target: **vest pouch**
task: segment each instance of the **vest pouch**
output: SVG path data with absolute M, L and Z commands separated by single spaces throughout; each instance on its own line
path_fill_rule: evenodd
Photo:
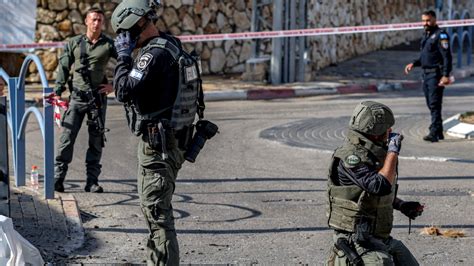
M 177 146 L 177 140 L 174 135 L 174 131 L 167 125 L 169 121 L 165 120 L 162 122 L 148 122 L 146 128 L 147 128 L 147 132 L 144 136 L 143 140 L 147 141 L 151 149 L 160 152 L 165 153 L 169 150 L 175 149 Z
M 143 122 L 135 109 L 134 105 L 130 104 L 125 104 L 124 106 L 126 115 L 127 123 L 131 131 L 134 135 L 139 136 L 142 134 L 142 124 Z
M 374 228 L 373 224 L 374 220 L 370 218 L 362 216 L 359 216 L 355 218 L 354 232 L 353 237 L 354 241 L 363 247 L 367 247 L 369 245 Z
M 178 147 L 179 149 L 184 151 L 187 150 L 190 143 L 192 139 L 194 131 L 194 125 L 190 125 L 190 126 L 185 127 L 182 129 L 177 131 L 175 135 L 176 139 L 177 139 Z

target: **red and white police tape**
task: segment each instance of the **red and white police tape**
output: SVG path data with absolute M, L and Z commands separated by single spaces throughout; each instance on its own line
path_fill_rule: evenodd
M 54 98 L 55 94 L 53 93 L 54 94 L 49 94 L 44 96 L 45 99 L 47 103 L 52 105 L 54 107 L 54 111 L 53 118 L 54 116 L 54 121 L 58 127 L 59 128 L 61 128 L 61 108 L 64 112 L 65 111 L 68 109 L 69 105 L 69 102 Z
M 383 25 L 351 26 L 327 28 L 318 28 L 308 29 L 290 30 L 268 31 L 219 34 L 188 35 L 178 36 L 181 41 L 185 43 L 213 41 L 236 40 L 261 39 L 270 38 L 292 37 L 333 35 L 358 33 L 379 32 L 396 31 L 420 29 L 424 28 L 420 21 L 416 23 L 382 24 Z M 45 42 L 43 43 L 17 44 L 0 44 L 0 51 L 15 51 L 33 49 L 58 48 L 64 48 L 64 42 Z M 440 27 L 449 27 L 474 26 L 474 19 L 466 19 L 462 20 L 437 21 Z

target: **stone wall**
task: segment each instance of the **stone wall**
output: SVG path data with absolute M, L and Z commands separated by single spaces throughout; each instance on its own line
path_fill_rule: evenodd
M 371 1 L 353 1 L 341 0 L 327 1 L 311 0 L 308 9 L 309 27 L 332 27 L 385 24 L 394 23 L 419 22 L 422 11 L 433 1 L 393 0 Z M 309 64 L 313 74 L 318 70 L 326 66 L 346 60 L 354 56 L 364 54 L 375 50 L 382 49 L 416 39 L 421 35 L 420 30 L 413 30 L 409 31 L 401 31 L 381 33 L 365 33 L 331 36 L 309 37 L 309 50 L 310 60 Z
M 250 31 L 252 0 L 226 0 L 222 1 L 214 0 L 165 0 L 163 7 L 158 10 L 159 19 L 156 25 L 161 31 L 169 32 L 175 35 L 225 33 Z M 105 33 L 112 37 L 114 36 L 110 24 L 110 17 L 118 1 L 51 0 L 38 0 L 36 40 L 41 42 L 50 41 L 61 41 L 86 31 L 83 22 L 85 12 L 92 6 L 99 7 L 105 10 L 107 22 L 105 26 Z M 242 73 L 245 68 L 245 62 L 251 55 L 251 41 L 224 41 L 222 42 L 214 42 L 190 44 L 185 44 L 185 48 L 189 51 L 194 49 L 201 55 L 203 72 L 206 74 L 211 73 Z M 61 51 L 60 49 L 36 52 L 44 63 L 48 79 L 55 79 L 55 71 L 58 62 L 57 58 Z M 37 76 L 33 75 L 30 80 L 36 80 Z M 36 70 L 33 65 L 30 70 Z
M 252 0 L 163 0 L 164 6 L 159 9 L 159 20 L 156 25 L 161 31 L 168 31 L 175 35 L 224 33 L 250 31 Z M 319 0 L 308 0 L 308 27 L 313 28 L 411 22 L 418 22 L 422 12 L 435 2 L 431 0 L 384 0 L 376 1 L 362 0 L 358 1 L 344 0 L 323 1 Z M 420 30 L 381 33 L 370 33 L 315 37 L 308 37 L 308 64 L 306 80 L 315 79 L 315 73 L 323 67 L 372 51 L 385 48 L 419 38 Z M 110 1 L 74 0 L 37 0 L 37 26 L 36 41 L 63 41 L 72 36 L 86 32 L 82 17 L 91 6 L 99 7 L 105 10 L 107 22 L 105 26 L 105 33 L 114 38 L 109 21 L 111 15 L 119 0 Z M 187 50 L 195 49 L 201 55 L 204 74 L 237 73 L 245 72 L 245 63 L 251 54 L 251 41 L 236 41 L 209 42 L 185 44 Z M 49 79 L 54 80 L 59 55 L 63 49 L 50 49 L 36 52 L 41 58 Z M 472 15 L 474 8 L 470 0 L 454 0 L 455 6 L 471 8 Z M 262 40 L 259 47 L 267 54 L 271 54 L 271 40 Z M 264 9 L 265 18 L 271 26 L 272 12 L 270 7 Z M 33 74 L 29 79 L 37 81 L 38 77 Z M 31 66 L 30 70 L 34 73 L 35 67 Z

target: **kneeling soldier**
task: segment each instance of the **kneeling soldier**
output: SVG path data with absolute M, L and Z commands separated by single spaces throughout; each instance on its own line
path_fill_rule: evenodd
M 350 127 L 344 145 L 335 150 L 329 171 L 328 186 L 328 223 L 330 228 L 334 229 L 333 239 L 335 244 L 331 252 L 327 265 L 418 265 L 416 259 L 402 242 L 392 238 L 390 234 L 393 226 L 393 209 L 399 210 L 411 219 L 415 219 L 423 210 L 423 206 L 417 202 L 406 202 L 396 198 L 397 186 L 397 175 L 398 155 L 400 151 L 403 136 L 397 133 L 393 133 L 391 128 L 395 121 L 392 111 L 386 106 L 380 103 L 370 101 L 366 101 L 359 104 L 355 109 L 350 121 Z

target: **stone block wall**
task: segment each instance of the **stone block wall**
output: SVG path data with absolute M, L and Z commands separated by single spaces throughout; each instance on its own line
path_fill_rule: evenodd
M 162 7 L 158 11 L 159 19 L 156 25 L 161 31 L 168 32 L 174 35 L 203 34 L 241 32 L 250 31 L 252 0 L 165 0 Z M 36 40 L 41 42 L 48 41 L 61 41 L 78 34 L 84 33 L 86 29 L 83 23 L 85 13 L 91 6 L 100 7 L 105 11 L 106 17 L 105 33 L 110 36 L 115 37 L 110 25 L 110 16 L 119 1 L 56 0 L 38 0 Z M 230 73 L 242 73 L 245 68 L 245 62 L 251 55 L 251 41 L 238 41 L 215 42 L 184 44 L 186 50 L 191 51 L 195 49 L 201 56 L 203 72 L 207 74 Z M 44 63 L 48 79 L 55 79 L 55 71 L 58 62 L 57 58 L 62 50 L 59 49 L 52 49 L 37 52 Z M 33 74 L 30 79 L 37 80 L 37 76 Z M 36 67 L 32 66 L 30 70 L 34 72 Z
M 434 1 L 422 0 L 390 0 L 370 1 L 366 0 L 360 1 L 336 0 L 332 1 L 310 0 L 308 10 L 309 27 L 331 27 L 350 26 L 416 22 L 420 22 L 422 12 L 428 9 L 433 9 Z M 309 37 L 309 49 L 311 72 L 314 74 L 317 70 L 329 65 L 346 60 L 354 56 L 364 54 L 374 50 L 383 49 L 420 38 L 422 34 L 422 30 L 411 30 L 407 31 L 399 31 L 379 33 L 366 33 L 331 36 Z M 453 3 L 453 8 L 460 11 L 466 9 L 473 15 L 474 7 L 471 0 L 458 0 Z M 444 7 L 443 18 L 447 17 L 446 12 L 447 6 Z
M 308 9 L 308 17 L 309 27 L 331 27 L 352 26 L 396 23 L 417 22 L 420 20 L 421 12 L 433 1 L 395 0 L 370 1 L 353 1 L 341 0 L 327 1 L 311 0 Z M 372 51 L 389 47 L 419 38 L 422 33 L 418 30 L 411 30 L 409 31 L 402 31 L 378 33 L 365 33 L 330 36 L 309 37 L 309 50 L 310 60 L 309 64 L 313 73 L 326 66 L 346 60 L 354 56 L 364 54 Z
M 161 31 L 168 31 L 175 35 L 225 33 L 232 33 L 250 31 L 251 24 L 252 0 L 162 0 L 164 6 L 159 9 L 159 19 L 156 25 Z M 433 0 L 382 0 L 378 1 L 360 0 L 336 0 L 330 1 L 308 0 L 308 28 L 313 28 L 412 22 L 419 22 L 421 12 L 434 4 Z M 316 71 L 323 67 L 346 60 L 354 56 L 385 48 L 419 38 L 422 33 L 418 30 L 379 33 L 350 34 L 346 35 L 313 37 L 308 37 L 308 57 L 307 80 L 314 79 Z M 108 1 L 76 0 L 37 0 L 37 24 L 36 41 L 63 41 L 77 34 L 86 32 L 83 22 L 85 12 L 92 6 L 100 7 L 105 11 L 106 17 L 105 33 L 114 38 L 110 23 L 110 17 L 119 0 Z M 245 71 L 245 62 L 251 55 L 251 41 L 235 40 L 237 41 L 226 41 L 185 44 L 185 48 L 190 51 L 194 49 L 201 55 L 204 74 L 241 73 Z M 49 49 L 36 52 L 41 58 L 49 79 L 54 80 L 59 55 L 63 49 Z M 454 0 L 455 9 L 468 8 L 474 16 L 472 0 Z M 260 41 L 260 49 L 266 54 L 271 55 L 271 39 Z M 272 7 L 265 7 L 264 16 L 268 23 L 272 24 Z M 33 74 L 30 78 L 31 82 L 39 78 Z M 34 73 L 35 66 L 31 66 L 30 70 Z

